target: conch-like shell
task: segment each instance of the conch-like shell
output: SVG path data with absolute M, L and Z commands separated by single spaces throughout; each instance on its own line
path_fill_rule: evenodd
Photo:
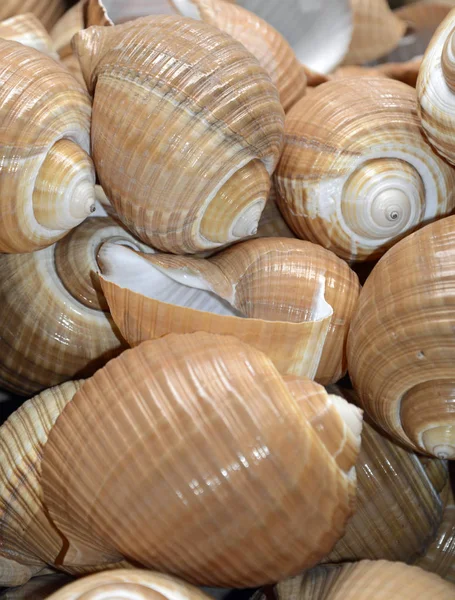
M 455 165 L 455 144 L 454 140 L 455 124 L 455 8 L 449 14 L 437 30 L 424 56 L 417 84 L 418 106 L 419 114 L 423 127 L 428 138 L 437 151 L 451 163 Z
M 27 583 L 19 587 L 17 587 L 0 592 L 0 600 L 47 600 L 49 595 L 60 589 L 68 583 L 69 583 L 74 579 L 66 575 L 54 573 L 52 574 L 35 577 Z
M 364 422 L 360 455 L 356 465 L 357 481 L 357 507 L 354 516 L 350 519 L 345 534 L 323 562 L 337 562 L 367 559 L 384 559 L 394 561 L 413 562 L 424 553 L 434 538 L 442 520 L 443 508 L 443 501 L 417 455 L 407 451 L 380 434 L 368 424 Z M 447 482 L 447 471 L 443 462 L 433 459 L 437 466 L 433 469 L 438 472 L 442 471 Z M 341 390 L 335 387 L 330 389 L 339 394 Z M 345 397 L 350 398 L 344 391 Z
M 43 456 L 43 488 L 48 512 L 69 543 L 63 563 L 74 555 L 99 563 L 99 555 L 117 551 L 149 568 L 163 570 L 204 585 L 247 587 L 275 581 L 313 565 L 327 553 L 341 535 L 355 504 L 355 462 L 360 441 L 361 412 L 341 398 L 328 399 L 338 410 L 328 411 L 320 426 L 330 428 L 329 420 L 336 419 L 338 444 L 333 456 L 302 411 L 302 402 L 295 399 L 268 357 L 233 337 L 198 333 L 185 335 L 172 334 L 126 351 L 87 380 L 52 428 Z M 307 396 L 326 395 L 324 388 L 306 379 Z
M 167 575 L 143 570 L 117 570 L 104 573 L 100 573 L 69 584 L 62 589 L 49 596 L 47 600 L 87 600 L 91 598 L 97 598 L 135 600 L 151 600 L 155 599 L 170 600 L 211 600 L 209 596 L 199 589 Z
M 115 244 L 103 244 L 98 255 L 98 262 L 102 271 L 101 284 L 114 320 L 125 339 L 134 346 L 144 341 L 161 337 L 169 333 L 188 333 L 199 331 L 235 336 L 267 354 L 280 372 L 316 378 L 322 383 L 336 382 L 346 372 L 345 349 L 347 334 L 359 293 L 358 278 L 345 263 L 329 252 L 314 244 L 286 238 L 264 238 L 244 242 L 227 249 L 207 260 L 161 254 L 145 255 Z
M 89 89 L 94 95 L 92 126 L 93 156 L 100 182 L 120 218 L 130 230 L 147 243 L 166 251 L 191 253 L 221 246 L 254 234 L 269 193 L 271 174 L 274 170 L 282 148 L 284 115 L 276 90 L 265 71 L 242 45 L 214 27 L 198 21 L 177 16 L 163 16 L 140 19 L 118 27 L 92 27 L 76 35 L 73 41 Z
M 83 557 L 75 557 L 72 563 L 61 564 L 60 556 L 64 551 L 67 542 L 49 518 L 47 508 L 44 503 L 41 481 L 41 473 L 43 450 L 51 430 L 64 408 L 72 399 L 82 382 L 77 381 L 65 383 L 45 391 L 22 405 L 0 428 L 0 520 L 0 585 L 17 585 L 25 582 L 31 577 L 43 570 L 47 564 L 77 574 L 97 571 L 97 565 L 84 566 Z M 120 555 L 113 553 L 100 558 L 100 563 L 104 569 L 126 564 Z M 9 572 L 5 567 L 6 561 L 10 561 L 20 579 L 13 583 Z
M 287 115 L 285 147 L 275 177 L 279 208 L 290 226 L 298 236 L 319 243 L 345 259 L 361 260 L 377 258 L 399 239 L 424 223 L 450 213 L 455 208 L 455 170 L 435 153 L 423 134 L 415 109 L 415 91 L 404 83 L 375 78 L 355 78 L 329 82 L 317 87 L 310 97 L 300 100 Z
M 48 246 L 66 235 L 68 231 L 82 222 L 94 209 L 94 191 L 95 175 L 93 165 L 87 153 L 90 146 L 90 100 L 80 84 L 56 61 L 36 50 L 12 41 L 0 40 L 1 85 L 0 116 L 3 131 L 0 143 L 0 212 L 0 252 L 29 252 Z
M 379 58 L 395 48 L 406 31 L 407 27 L 406 23 L 395 15 L 390 8 L 387 0 L 351 0 L 354 24 L 352 36 L 348 52 L 344 60 L 344 64 L 351 65 L 359 65 Z
M 55 59 L 57 56 L 53 48 L 53 42 L 46 30 L 40 22 L 32 13 L 27 13 L 0 22 L 0 38 L 12 41 L 16 41 L 47 54 Z
M 27 254 L 0 255 L 0 373 L 0 386 L 22 395 L 29 395 L 72 378 L 88 376 L 123 349 L 125 343 L 110 317 L 96 274 L 97 268 L 96 255 L 99 245 L 108 240 L 118 241 L 138 249 L 144 246 L 134 241 L 132 236 L 110 218 L 101 217 L 89 219 L 58 243 L 41 251 Z
M 399 562 L 377 561 L 366 561 L 340 566 L 319 566 L 298 577 L 281 582 L 275 587 L 275 597 L 279 600 L 451 600 L 455 597 L 455 586 L 434 574 L 427 573 L 418 567 L 407 565 Z M 263 600 L 268 596 L 257 594 L 255 598 Z
M 403 240 L 388 252 L 375 267 L 362 289 L 356 311 L 352 320 L 348 341 L 348 362 L 350 375 L 363 407 L 377 424 L 409 447 L 441 458 L 455 458 L 455 376 L 453 368 L 455 357 L 455 292 L 453 282 L 455 270 L 455 217 L 450 217 L 429 225 Z
M 25 13 L 33 13 L 46 28 L 50 30 L 64 12 L 66 7 L 66 0 L 2 0 L 0 4 L 0 20 L 4 20 Z

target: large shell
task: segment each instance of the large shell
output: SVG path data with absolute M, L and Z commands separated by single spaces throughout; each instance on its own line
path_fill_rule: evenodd
M 89 156 L 90 100 L 80 84 L 56 61 L 36 50 L 15 42 L 0 39 L 0 61 L 2 65 L 0 80 L 0 114 L 3 130 L 0 146 L 0 208 L 2 215 L 0 222 L 0 252 L 29 252 L 52 244 L 85 219 L 94 208 L 94 193 L 95 173 Z
M 164 574 L 140 570 L 118 570 L 105 573 L 100 573 L 69 584 L 62 589 L 49 596 L 47 600 L 85 600 L 89 598 L 97 598 L 135 600 L 210 600 L 210 597 L 197 588 Z
M 455 320 L 455 217 L 450 217 L 429 225 L 403 240 L 388 252 L 375 267 L 362 289 L 357 309 L 352 320 L 348 341 L 348 362 L 350 375 L 362 405 L 374 421 L 396 438 L 415 450 L 444 458 L 455 458 L 455 374 L 453 369 L 455 354 L 454 324 Z
M 66 5 L 65 0 L 2 0 L 0 4 L 0 20 L 8 19 L 17 15 L 27 13 L 33 13 L 48 30 L 53 26 L 64 12 Z
M 186 335 L 170 335 L 128 350 L 98 371 L 81 389 L 59 418 L 50 435 L 43 457 L 43 484 L 46 504 L 54 521 L 69 541 L 66 557 L 92 552 L 94 561 L 98 561 L 100 552 L 118 551 L 150 568 L 160 569 L 200 584 L 230 587 L 244 587 L 274 581 L 318 562 L 340 537 L 354 506 L 355 486 L 354 465 L 360 441 L 361 419 L 358 409 L 339 398 L 335 417 L 345 426 L 342 441 L 333 457 L 312 426 L 269 359 L 263 354 L 232 337 L 197 333 Z M 326 394 L 323 388 L 307 379 L 309 394 Z
M 101 184 L 123 222 L 143 241 L 164 250 L 190 253 L 223 245 L 254 234 L 269 192 L 270 178 L 281 152 L 284 114 L 276 90 L 265 71 L 242 45 L 214 27 L 198 21 L 177 16 L 163 16 L 140 19 L 118 27 L 93 27 L 76 35 L 73 42 L 89 88 L 94 94 L 92 125 L 93 157 Z M 142 84 L 137 86 L 135 73 L 140 74 Z
M 362 260 L 376 258 L 399 239 L 424 223 L 450 213 L 455 206 L 455 170 L 435 153 L 422 132 L 415 108 L 415 91 L 401 82 L 375 78 L 330 81 L 316 88 L 310 96 L 299 101 L 287 115 L 285 148 L 275 175 L 279 207 L 288 223 L 298 236 L 319 243 L 345 259 Z
M 344 60 L 344 64 L 362 64 L 379 58 L 395 48 L 406 31 L 407 25 L 391 11 L 387 0 L 351 0 L 354 24 L 352 36 L 348 52 Z
M 313 244 L 285 238 L 269 238 L 246 241 L 222 252 L 207 260 L 158 254 L 145 256 L 117 245 L 108 244 L 101 247 L 98 260 L 102 271 L 101 284 L 114 320 L 127 341 L 132 345 L 171 333 L 190 333 L 196 331 L 232 335 L 268 354 L 280 372 L 318 378 L 321 383 L 336 382 L 345 372 L 345 347 L 348 329 L 359 294 L 358 278 L 344 262 L 331 253 Z
M 46 30 L 37 18 L 33 14 L 30 13 L 17 16 L 0 22 L 0 38 L 12 41 L 16 41 L 49 55 L 55 59 L 56 53 L 54 52 L 52 40 Z
M 449 14 L 437 30 L 424 56 L 417 85 L 418 104 L 419 114 L 425 133 L 438 152 L 454 165 L 455 161 L 455 145 L 454 141 L 455 121 L 455 8 Z
M 319 566 L 298 577 L 280 583 L 275 587 L 277 600 L 417 600 L 452 600 L 455 596 L 455 586 L 434 574 L 427 573 L 418 567 L 407 565 L 399 562 L 377 561 L 365 561 L 353 564 L 346 564 L 341 567 L 335 566 Z M 265 598 L 261 595 L 260 600 Z
M 122 349 L 125 343 L 110 316 L 95 273 L 97 269 L 96 255 L 99 245 L 108 240 L 121 241 L 138 249 L 144 247 L 133 240 L 132 236 L 110 218 L 102 217 L 88 220 L 55 245 L 40 251 L 28 254 L 0 255 L 0 304 L 2 308 L 0 315 L 0 386 L 23 395 L 28 395 L 75 377 L 88 376 Z

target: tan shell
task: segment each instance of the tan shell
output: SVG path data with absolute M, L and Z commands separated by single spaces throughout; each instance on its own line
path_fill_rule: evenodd
M 418 109 L 423 128 L 430 141 L 439 153 L 454 165 L 455 161 L 455 146 L 454 142 L 455 118 L 455 8 L 449 14 L 437 30 L 424 56 L 417 85 Z
M 74 35 L 83 29 L 88 25 L 86 21 L 86 10 L 87 0 L 79 0 L 74 6 L 64 13 L 64 14 L 53 27 L 50 34 L 53 42 L 53 46 L 55 50 L 59 55 L 61 61 L 65 66 L 83 85 L 85 88 L 85 81 L 80 66 L 79 61 L 72 51 L 71 41 Z
M 145 256 L 114 244 L 103 245 L 97 258 L 102 271 L 101 284 L 114 320 L 128 343 L 134 346 L 145 340 L 158 338 L 169 333 L 190 333 L 196 331 L 233 335 L 267 354 L 280 372 L 316 378 L 322 383 L 338 381 L 345 371 L 345 346 L 347 334 L 359 293 L 359 284 L 356 276 L 343 261 L 316 245 L 286 238 L 264 238 L 244 242 L 226 250 L 207 260 L 159 254 Z
M 405 33 L 407 27 L 406 23 L 397 17 L 390 9 L 387 0 L 351 0 L 354 18 L 354 28 L 348 52 L 344 59 L 344 65 L 362 64 L 380 58 L 398 46 L 400 40 Z
M 413 87 L 416 86 L 418 75 L 422 60 L 420 56 L 409 61 L 396 63 L 388 62 L 375 67 L 345 66 L 341 67 L 332 74 L 332 79 L 336 79 L 358 77 L 385 77 L 405 83 Z
M 53 48 L 53 43 L 46 30 L 37 18 L 33 14 L 29 13 L 16 16 L 0 22 L 0 38 L 12 41 L 16 41 L 40 51 L 54 58 L 57 56 Z
M 278 600 L 435 600 L 453 600 L 455 593 L 455 586 L 434 574 L 427 573 L 418 567 L 407 565 L 399 562 L 377 561 L 365 561 L 353 564 L 346 564 L 341 567 L 335 566 L 319 566 L 298 577 L 283 582 L 277 585 L 275 594 Z
M 455 340 L 453 333 L 455 318 L 455 295 L 453 285 L 455 266 L 455 217 L 449 217 L 430 225 L 406 238 L 389 251 L 375 267 L 362 290 L 357 308 L 352 320 L 348 341 L 348 361 L 350 375 L 362 405 L 374 421 L 396 438 L 413 449 L 443 458 L 455 458 L 455 383 L 453 369 L 455 354 Z
M 200 590 L 175 578 L 159 573 L 142 570 L 118 570 L 105 573 L 100 573 L 69 584 L 62 589 L 49 596 L 46 600 L 87 600 L 91 598 L 113 598 L 133 600 L 210 600 L 211 597 L 207 595 Z
M 134 241 L 131 235 L 111 219 L 105 217 L 89 219 L 65 238 L 49 248 L 30 254 L 0 255 L 0 360 L 0 386 L 22 395 L 29 395 L 72 378 L 87 376 L 123 349 L 125 343 L 111 319 L 95 273 L 97 269 L 96 254 L 99 245 L 108 240 L 120 240 L 137 248 L 144 248 L 141 244 Z
M 53 26 L 64 12 L 66 7 L 66 2 L 63 0 L 2 0 L 0 4 L 0 21 L 6 19 L 13 17 L 20 14 L 29 13 L 33 13 L 48 30 Z
M 343 407 L 339 412 L 351 432 L 338 451 L 342 453 L 345 445 L 350 458 L 340 467 L 315 432 L 268 357 L 232 337 L 197 333 L 186 335 L 170 335 L 124 352 L 86 381 L 51 432 L 43 457 L 43 482 L 46 505 L 55 523 L 69 541 L 66 557 L 79 554 L 98 562 L 100 553 L 116 550 L 150 568 L 162 570 L 204 585 L 247 587 L 277 580 L 318 562 L 343 533 L 345 523 L 354 508 L 355 480 L 353 466 L 360 441 L 361 411 L 339 399 Z M 308 381 L 310 393 L 314 394 L 315 383 Z
M 414 0 L 413 4 L 400 7 L 394 11 L 395 15 L 407 23 L 409 31 L 412 34 L 430 30 L 435 31 L 440 24 L 446 17 L 451 10 L 451 4 L 445 0 L 441 2 L 434 0 L 429 1 L 425 0 L 416 1 Z
M 191 253 L 224 245 L 254 234 L 269 192 L 271 174 L 275 168 L 282 148 L 283 112 L 276 90 L 265 71 L 242 45 L 214 27 L 198 21 L 177 16 L 162 16 L 140 19 L 118 27 L 93 27 L 76 35 L 73 42 L 88 86 L 94 95 L 92 126 L 93 157 L 101 184 L 123 222 L 142 240 L 162 250 Z M 138 88 L 131 77 L 140 71 L 145 83 Z M 182 68 L 170 69 L 169 57 Z M 124 112 L 125 102 L 130 110 Z
M 450 213 L 455 208 L 455 170 L 435 154 L 422 132 L 415 110 L 415 90 L 400 82 L 376 78 L 354 78 L 329 82 L 317 87 L 311 96 L 298 102 L 287 115 L 285 147 L 275 177 L 279 208 L 289 225 L 299 237 L 319 243 L 345 259 L 361 260 L 377 258 L 399 239 L 424 223 Z
M 2 67 L 0 114 L 4 129 L 0 145 L 0 208 L 2 215 L 0 222 L 0 252 L 27 252 L 48 246 L 64 236 L 87 217 L 94 208 L 94 191 L 95 175 L 93 165 L 89 156 L 90 102 L 86 92 L 68 72 L 54 60 L 38 51 L 12 41 L 0 40 L 0 60 Z
M 50 594 L 72 581 L 73 579 L 63 574 L 53 574 L 35 577 L 24 585 L 7 590 L 2 593 L 0 591 L 0 600 L 47 600 Z

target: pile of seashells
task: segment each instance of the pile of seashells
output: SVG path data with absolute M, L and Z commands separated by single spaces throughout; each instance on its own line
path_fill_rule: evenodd
M 16 408 L 0 427 L 0 574 L 1 598 L 43 600 L 206 600 L 214 588 L 250 588 L 254 600 L 454 600 L 455 596 L 455 498 L 449 475 L 450 459 L 455 459 L 455 215 L 455 79 L 455 10 L 445 1 L 410 3 L 394 12 L 384 0 L 81 0 L 67 12 L 62 0 L 2 0 L 0 7 L 0 173 L 0 389 L 0 405 Z

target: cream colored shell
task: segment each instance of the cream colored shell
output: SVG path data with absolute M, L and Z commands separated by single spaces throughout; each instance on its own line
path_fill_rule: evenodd
M 29 13 L 16 16 L 0 22 L 0 38 L 12 41 L 16 41 L 47 54 L 53 58 L 58 57 L 54 51 L 52 41 L 46 30 L 37 18 L 33 14 Z
M 341 420 L 347 425 L 338 453 L 348 457 L 340 466 L 320 439 L 268 357 L 233 337 L 197 333 L 186 335 L 170 335 L 128 350 L 98 371 L 83 387 L 59 418 L 50 435 L 43 457 L 43 482 L 46 505 L 54 522 L 69 541 L 67 556 L 82 554 L 98 564 L 99 556 L 116 550 L 149 568 L 163 570 L 204 585 L 246 587 L 275 581 L 312 565 L 322 558 L 339 538 L 354 507 L 355 486 L 354 465 L 360 441 L 361 411 L 339 399 Z M 307 380 L 310 391 L 325 395 L 324 389 Z
M 388 252 L 373 270 L 361 292 L 357 309 L 352 320 L 348 341 L 348 362 L 350 375 L 363 407 L 375 422 L 401 442 L 418 451 L 445 458 L 455 458 L 455 381 L 453 367 L 455 356 L 455 339 L 453 334 L 455 319 L 455 217 L 449 217 L 426 227 L 403 240 Z
M 376 78 L 354 78 L 328 82 L 317 87 L 310 96 L 299 101 L 286 116 L 285 146 L 275 177 L 279 208 L 289 225 L 299 237 L 317 242 L 347 260 L 363 260 L 377 258 L 398 240 L 422 224 L 451 213 L 455 206 L 455 170 L 435 153 L 423 134 L 415 108 L 415 91 L 401 82 Z
M 91 28 L 76 35 L 73 43 L 89 88 L 94 95 L 92 126 L 93 157 L 101 184 L 120 217 L 130 230 L 145 242 L 163 250 L 179 253 L 191 253 L 224 245 L 254 234 L 269 192 L 271 174 L 275 168 L 282 147 L 283 113 L 276 90 L 265 71 L 242 45 L 214 27 L 198 21 L 177 16 L 162 16 L 139 19 L 123 26 Z
M 48 30 L 53 26 L 64 12 L 66 7 L 65 0 L 3 0 L 0 4 L 0 20 L 8 19 L 17 15 L 27 13 L 33 13 Z

